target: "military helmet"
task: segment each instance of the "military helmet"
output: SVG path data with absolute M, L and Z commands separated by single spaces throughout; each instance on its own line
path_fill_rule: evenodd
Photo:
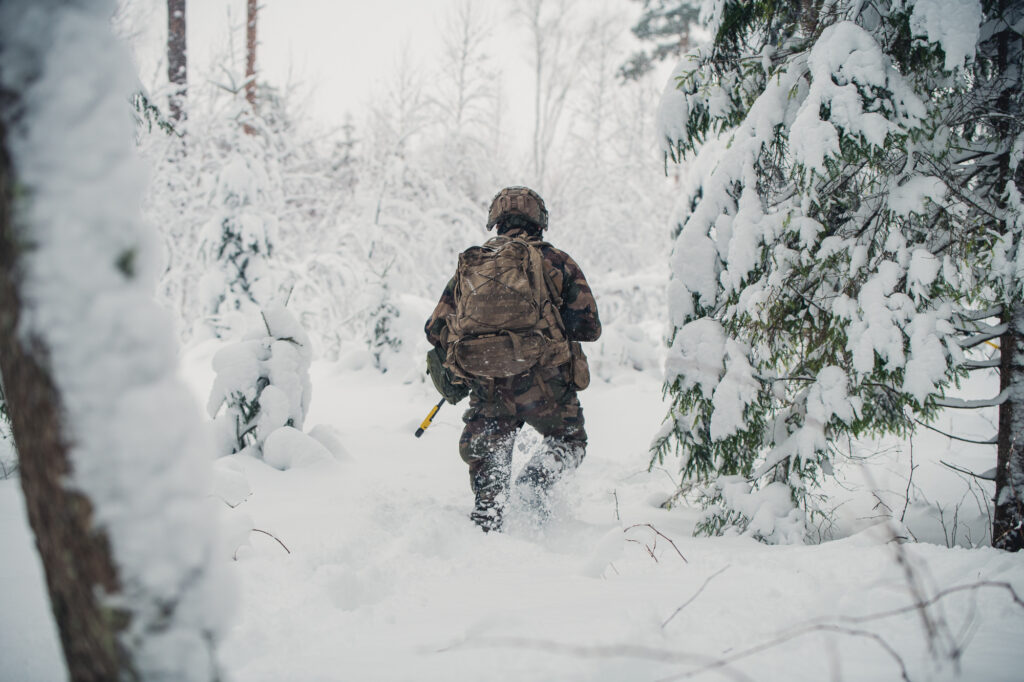
M 504 216 L 515 215 L 523 216 L 543 230 L 548 227 L 548 214 L 543 199 L 531 189 L 521 186 L 503 188 L 493 199 L 490 208 L 486 227 L 490 231 Z

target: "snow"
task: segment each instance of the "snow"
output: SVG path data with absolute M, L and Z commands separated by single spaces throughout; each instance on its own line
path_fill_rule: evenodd
M 699 386 L 707 398 L 711 398 L 715 387 L 723 376 L 726 352 L 726 334 L 720 323 L 710 318 L 702 318 L 687 324 L 678 330 L 665 366 L 665 375 L 667 384 L 678 378 L 684 391 L 695 386 Z
M 263 449 L 263 459 L 272 467 L 283 470 L 295 467 L 308 466 L 333 459 L 332 453 L 322 444 L 317 440 L 297 429 L 292 427 L 285 426 L 275 429 L 266 439 Z
M 669 189 L 635 137 L 681 138 L 691 103 L 670 78 L 655 121 L 617 109 L 613 140 L 593 139 L 572 123 L 564 161 L 551 174 L 552 240 L 582 263 L 599 302 L 606 333 L 587 349 L 596 381 L 583 397 L 591 446 L 579 472 L 556 490 L 553 519 L 546 527 L 514 503 L 505 533 L 484 535 L 467 520 L 472 495 L 457 448 L 462 407 L 445 406 L 421 440 L 411 435 L 437 397 L 422 375 L 422 326 L 461 249 L 483 240 L 482 217 L 491 188 L 510 173 L 487 140 L 465 137 L 479 153 L 451 156 L 431 123 L 417 133 L 400 120 L 405 111 L 376 111 L 354 166 L 341 168 L 295 133 L 281 104 L 282 129 L 243 135 L 235 116 L 250 116 L 239 98 L 203 93 L 232 77 L 230 64 L 191 85 L 189 155 L 168 154 L 159 134 L 140 142 L 158 171 L 146 203 L 147 217 L 164 229 L 166 258 L 134 226 L 138 212 L 123 201 L 96 201 L 97 162 L 39 138 L 34 170 L 62 200 L 43 203 L 92 226 L 60 250 L 61 266 L 39 279 L 39 327 L 53 336 L 74 419 L 91 421 L 87 446 L 107 459 L 83 460 L 76 481 L 103 501 L 97 518 L 124 533 L 115 549 L 154 591 L 177 585 L 182 569 L 215 567 L 227 573 L 195 586 L 178 615 L 218 634 L 225 680 L 530 680 L 713 679 L 896 680 L 905 665 L 910 679 L 1018 679 L 1024 657 L 1017 646 L 1024 610 L 993 584 L 941 597 L 939 639 L 928 641 L 915 611 L 875 617 L 952 587 L 1003 580 L 1024 594 L 1021 558 L 988 549 L 961 550 L 987 543 L 990 489 L 947 470 L 943 458 L 979 471 L 991 467 L 991 447 L 960 444 L 923 430 L 908 440 L 850 441 L 848 457 L 820 462 L 830 506 L 811 519 L 792 503 L 804 484 L 794 476 L 754 487 L 743 477 L 720 478 L 706 494 L 721 502 L 726 538 L 694 538 L 694 528 L 712 517 L 677 494 L 679 457 L 669 470 L 649 464 L 651 434 L 705 428 L 719 441 L 743 431 L 745 408 L 756 399 L 764 340 L 750 345 L 704 314 L 758 316 L 792 267 L 807 265 L 826 227 L 806 214 L 814 188 L 780 207 L 766 206 L 755 192 L 757 159 L 779 126 L 788 126 L 793 158 L 819 171 L 844 134 L 881 147 L 896 126 L 871 107 L 894 106 L 898 123 L 921 117 L 923 108 L 865 30 L 842 21 L 826 29 L 810 51 L 780 69 L 769 46 L 753 56 L 769 78 L 743 126 L 710 138 Z M 868 279 L 860 291 L 813 292 L 848 322 L 856 372 L 868 373 L 878 356 L 905 373 L 904 390 L 922 401 L 944 377 L 951 311 L 921 309 L 940 275 L 952 282 L 959 266 L 895 235 L 877 247 L 831 234 L 818 245 L 817 258 L 836 253 L 844 276 Z M 63 667 L 16 481 L 0 481 L 0 538 L 7 553 L 0 569 L 0 680 L 60 680 Z M 855 375 L 833 366 L 773 390 L 792 405 L 768 426 L 775 447 L 759 461 L 762 474 L 788 455 L 798 466 L 827 450 L 830 424 L 855 421 L 864 405 L 850 391 Z M 216 425 L 200 422 L 193 398 L 170 373 L 176 352 L 168 319 L 110 265 L 109 253 L 127 254 L 146 283 L 163 271 L 160 296 L 175 307 L 184 338 L 199 338 L 211 312 L 220 332 L 254 330 L 243 337 L 194 345 L 185 356 L 190 388 L 214 418 L 235 393 L 259 402 L 259 446 L 209 462 L 208 434 L 235 437 L 236 421 L 225 412 Z M 38 92 L 75 107 L 43 122 L 54 130 L 101 129 L 96 140 L 118 140 L 124 104 L 108 93 L 84 60 L 59 66 L 73 81 Z M 913 29 L 945 49 L 948 69 L 970 61 L 969 25 L 977 2 L 917 0 Z M 879 199 L 897 216 L 910 217 L 948 196 L 942 182 L 909 166 Z M 217 259 L 226 227 L 250 253 L 257 302 L 290 290 L 290 304 L 265 306 L 261 319 L 232 280 L 234 265 Z M 204 675 L 193 637 L 172 635 L 159 642 L 149 665 L 181 680 Z M 714 405 L 709 423 L 675 410 L 661 429 L 663 376 L 701 394 Z M 98 147 L 120 197 L 137 195 L 142 172 L 112 145 Z M 937 428 L 979 439 L 991 438 L 988 415 L 940 414 Z M 19 46 L 47 33 L 46 17 L 25 4 L 27 15 L 0 24 Z M 1010 278 L 1024 270 L 1024 249 L 1009 237 L 996 244 L 993 263 Z M 731 109 L 730 93 L 751 81 L 708 84 L 711 114 Z M 540 438 L 527 428 L 516 446 L 516 468 L 535 453 Z M 959 672 L 950 658 L 954 633 L 969 632 Z M 702 9 L 714 34 L 726 2 L 713 0 Z M 5 75 L 20 80 L 33 72 L 5 55 Z M 81 46 L 58 24 L 62 60 Z M 837 541 L 806 547 L 808 526 Z M 665 230 L 666 196 L 674 190 L 681 198 Z M 663 349 L 666 299 L 675 342 Z M 841 629 L 855 623 L 893 648 Z M 750 282 L 767 260 L 774 269 L 763 281 Z M 882 94 L 867 108 L 857 89 Z M 670 235 L 676 235 L 667 287 Z
M 1018 557 L 990 549 L 964 550 L 926 544 L 895 545 L 889 528 L 869 520 L 845 539 L 820 545 L 766 546 L 745 535 L 717 538 L 690 537 L 701 510 L 659 508 L 675 487 L 662 470 L 647 471 L 647 441 L 662 413 L 658 375 L 623 371 L 610 383 L 599 381 L 581 395 L 591 438 L 588 454 L 576 476 L 558 492 L 555 519 L 543 530 L 529 525 L 520 511 L 512 515 L 508 533 L 484 535 L 468 521 L 471 500 L 465 466 L 456 453 L 463 406 L 445 406 L 421 440 L 411 435 L 436 395 L 427 383 L 406 384 L 370 369 L 346 370 L 333 363 L 316 362 L 312 370 L 315 398 L 309 421 L 330 426 L 350 454 L 349 460 L 324 459 L 282 472 L 246 454 L 222 458 L 216 463 L 244 476 L 253 493 L 234 510 L 220 503 L 234 547 L 223 547 L 240 591 L 239 610 L 222 648 L 228 678 L 254 682 L 282 680 L 586 680 L 663 679 L 780 639 L 785 641 L 728 664 L 726 677 L 819 681 L 837 675 L 852 682 L 899 678 L 899 664 L 870 639 L 812 628 L 816 625 L 854 627 L 842 618 L 870 616 L 912 604 L 913 598 L 896 553 L 903 552 L 927 593 L 980 580 L 1008 583 L 1024 591 L 1024 569 Z M 1001 588 L 987 587 L 943 597 L 942 612 L 951 633 L 971 622 L 976 630 L 964 653 L 961 675 L 930 651 L 916 612 L 856 624 L 882 637 L 900 654 L 912 679 L 1016 680 L 1024 657 L 1016 643 L 1024 615 Z M 3 514 L 3 539 L 7 551 L 0 588 L 4 603 L 18 594 L 19 616 L 0 615 L 0 679 L 56 682 L 62 669 L 37 570 L 30 571 L 34 550 L 19 514 Z M 750 512 L 756 533 L 785 533 L 792 506 L 781 483 L 750 495 L 741 481 L 728 494 Z M 209 381 L 209 350 L 200 348 L 185 358 L 194 393 L 201 398 Z M 15 481 L 0 482 L 0 505 L 14 511 L 21 497 Z M 520 447 L 514 465 L 522 467 L 530 452 Z M 695 679 L 721 679 L 721 672 L 707 671 Z M 32 647 L 32 656 L 13 655 L 18 646 Z
M 943 50 L 945 57 L 944 69 L 950 71 L 964 67 L 972 62 L 980 33 L 982 17 L 982 8 L 980 0 L 915 0 L 910 19 L 911 30 L 917 35 L 926 36 L 929 42 L 938 43 Z

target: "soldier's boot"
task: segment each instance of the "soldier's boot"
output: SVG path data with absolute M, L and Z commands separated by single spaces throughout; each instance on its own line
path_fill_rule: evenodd
M 503 523 L 504 509 L 508 496 L 508 472 L 496 467 L 472 477 L 472 481 L 475 497 L 475 506 L 469 517 L 485 532 L 500 531 Z
M 544 439 L 545 449 L 530 459 L 516 480 L 520 496 L 527 508 L 535 514 L 540 522 L 546 522 L 551 516 L 550 492 L 552 487 L 561 477 L 565 471 L 576 469 L 584 455 L 585 446 L 578 442 L 549 437 Z

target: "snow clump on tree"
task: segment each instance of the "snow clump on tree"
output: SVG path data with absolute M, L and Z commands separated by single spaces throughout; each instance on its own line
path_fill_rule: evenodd
M 265 443 L 276 430 L 289 427 L 301 430 L 311 401 L 310 367 L 313 355 L 309 337 L 294 316 L 282 304 L 272 304 L 261 312 L 261 324 L 250 331 L 240 340 L 221 349 L 212 359 L 216 376 L 207 406 L 208 413 L 214 420 L 220 454 L 225 455 L 242 452 L 263 456 Z

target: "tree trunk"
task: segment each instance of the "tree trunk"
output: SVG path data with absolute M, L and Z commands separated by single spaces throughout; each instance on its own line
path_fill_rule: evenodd
M 172 86 L 169 103 L 170 117 L 174 122 L 180 122 L 186 118 L 185 105 L 187 86 L 187 51 L 186 28 L 186 0 L 167 0 L 168 20 L 168 39 L 167 43 L 168 65 L 168 78 Z
M 992 546 L 1012 551 L 1024 549 L 1024 425 L 1024 304 L 1011 294 L 1008 302 L 1004 303 L 1001 319 L 1008 327 L 1000 342 L 1000 390 L 1006 401 L 999 407 L 999 423 L 997 439 L 997 466 L 992 538 Z M 1000 90 L 993 109 L 998 113 L 993 124 L 998 139 L 1011 140 L 1010 117 L 1020 111 L 1013 111 L 1014 89 L 1019 86 L 1019 78 L 1005 78 L 1011 74 L 1011 40 L 1019 51 L 1019 38 L 1007 27 L 1014 24 L 1009 16 L 1010 0 L 1000 0 L 996 8 L 996 17 L 1007 23 L 994 36 L 995 73 L 1001 77 Z M 1000 156 L 995 188 L 998 208 L 1006 210 L 1006 200 L 1001 192 L 1015 179 L 1010 165 L 1010 149 Z M 999 226 L 1001 234 L 1010 235 L 1011 228 L 1005 218 Z
M 126 615 L 100 603 L 104 595 L 119 593 L 119 583 L 106 534 L 92 526 L 92 505 L 86 497 L 66 486 L 69 474 L 69 439 L 63 419 L 60 396 L 48 369 L 47 350 L 39 339 L 20 335 L 21 299 L 19 290 L 20 256 L 27 238 L 15 232 L 13 209 L 16 181 L 7 150 L 6 130 L 0 120 L 0 310 L 0 365 L 12 428 L 20 463 L 20 475 L 30 521 L 45 571 L 47 585 L 70 677 L 74 681 L 128 680 L 137 678 L 124 651 L 118 644 L 118 634 L 129 624 Z
M 256 113 L 256 73 L 255 69 L 256 61 L 257 35 L 257 15 L 258 9 L 257 0 L 247 0 L 246 47 L 246 79 L 245 84 L 246 98 L 253 113 Z M 255 130 L 250 124 L 246 123 L 243 128 L 247 134 L 255 134 Z
M 1019 301 L 1008 305 L 1002 321 L 1009 323 L 1008 331 L 1001 337 L 1000 349 L 1001 355 L 1000 378 L 1001 390 L 1006 392 L 1007 398 L 999 409 L 999 422 L 995 500 L 992 537 L 994 547 L 1016 552 L 1024 548 L 1024 304 Z

